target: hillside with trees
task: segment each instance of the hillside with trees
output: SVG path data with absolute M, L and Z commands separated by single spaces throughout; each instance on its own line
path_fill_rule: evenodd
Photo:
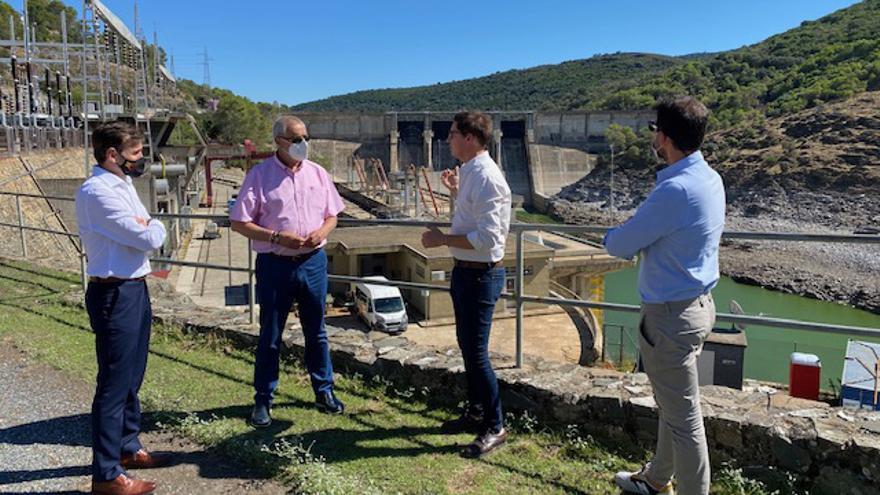
M 719 53 L 672 57 L 644 54 L 599 55 L 588 59 L 505 72 L 479 78 L 420 87 L 362 91 L 293 106 L 294 110 L 341 111 L 444 110 L 463 108 L 490 110 L 569 110 L 642 109 L 651 107 L 657 99 L 678 94 L 690 94 L 700 97 L 713 111 L 713 123 L 717 129 L 762 116 L 778 116 L 880 87 L 880 0 L 865 1 L 769 38 L 757 44 Z
M 624 88 L 632 84 L 632 80 L 646 80 L 671 68 L 686 63 L 683 59 L 659 55 L 619 53 L 520 70 L 511 70 L 473 79 L 443 83 L 420 87 L 361 91 L 294 106 L 294 110 L 323 111 L 361 111 L 366 112 L 444 110 L 467 108 L 487 110 L 569 110 L 583 109 L 591 102 L 599 101 L 610 89 Z

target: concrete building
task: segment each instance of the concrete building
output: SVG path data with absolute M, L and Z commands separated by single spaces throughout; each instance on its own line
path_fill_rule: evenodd
M 544 211 L 547 199 L 559 192 L 561 188 L 580 179 L 595 167 L 596 153 L 607 151 L 604 133 L 612 123 L 638 130 L 645 127 L 656 116 L 652 110 L 640 111 L 588 112 L 542 112 L 520 111 L 488 112 L 493 119 L 494 129 L 489 151 L 502 168 L 513 193 L 522 197 L 525 203 Z M 412 164 L 433 171 L 430 179 L 435 189 L 439 189 L 439 172 L 457 164 L 445 143 L 455 112 L 391 112 L 383 114 L 303 113 L 296 114 L 307 123 L 314 145 L 312 149 L 340 182 L 352 181 L 349 163 L 350 156 L 380 159 L 388 174 L 394 174 Z
M 338 228 L 330 236 L 326 249 L 328 257 L 328 270 L 331 274 L 357 276 L 383 275 L 389 279 L 448 286 L 454 261 L 447 247 L 425 248 L 421 245 L 422 228 L 387 226 L 371 226 L 367 227 Z M 527 240 L 524 244 L 524 283 L 527 294 L 547 296 L 550 289 L 550 265 L 554 249 Z M 454 317 L 451 300 L 447 292 L 431 291 L 426 296 L 421 290 L 400 289 L 409 307 L 430 319 Z M 508 238 L 504 262 L 507 273 L 506 290 L 512 293 L 514 289 L 515 271 L 515 238 L 511 234 Z M 342 294 L 350 290 L 348 283 L 331 283 L 330 293 Z M 498 303 L 497 310 L 504 310 L 506 301 L 502 299 Z

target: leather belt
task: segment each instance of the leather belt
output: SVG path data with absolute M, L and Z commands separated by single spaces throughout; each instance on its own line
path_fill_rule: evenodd
M 480 262 L 463 260 L 455 259 L 455 266 L 457 267 L 475 269 L 481 269 L 485 270 L 503 266 L 503 259 L 496 262 Z
M 264 253 L 271 256 L 287 260 L 294 261 L 299 261 L 309 257 L 320 251 L 320 248 L 309 252 L 301 254 L 295 255 L 284 255 L 273 253 Z
M 104 277 L 90 276 L 88 280 L 90 284 L 91 283 L 117 283 L 131 281 L 141 281 L 145 280 L 146 276 L 143 276 L 135 278 L 130 278 L 108 277 Z

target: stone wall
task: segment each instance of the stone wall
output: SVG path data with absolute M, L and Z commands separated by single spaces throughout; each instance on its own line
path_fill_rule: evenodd
M 824 403 L 791 398 L 775 388 L 754 385 L 742 391 L 714 386 L 701 386 L 701 399 L 713 465 L 751 466 L 759 469 L 774 466 L 798 473 L 813 480 L 812 493 L 855 494 L 877 494 L 880 481 L 880 414 L 832 407 Z M 577 424 L 608 441 L 636 441 L 650 449 L 656 439 L 657 410 L 646 375 L 557 363 L 527 355 L 522 369 L 515 369 L 510 356 L 493 355 L 506 410 L 528 410 L 542 421 L 560 425 Z M 420 346 L 409 342 L 405 337 L 328 327 L 334 366 L 340 371 L 382 376 L 402 387 L 429 387 L 433 398 L 452 406 L 464 397 L 463 363 L 457 349 Z M 181 326 L 189 331 L 211 333 L 227 337 L 243 348 L 255 348 L 258 330 L 247 324 L 247 314 L 195 307 L 186 296 L 175 293 L 166 286 L 157 284 L 152 287 L 155 317 L 160 321 Z M 286 334 L 283 353 L 302 359 L 304 342 L 301 332 L 297 330 Z

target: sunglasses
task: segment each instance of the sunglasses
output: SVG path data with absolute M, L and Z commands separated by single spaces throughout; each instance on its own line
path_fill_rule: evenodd
M 311 138 L 307 135 L 305 136 L 299 136 L 293 137 L 279 136 L 283 139 L 295 144 L 297 144 L 303 141 L 309 142 Z
M 649 121 L 648 126 L 648 127 L 651 132 L 658 132 L 660 129 L 655 121 Z

